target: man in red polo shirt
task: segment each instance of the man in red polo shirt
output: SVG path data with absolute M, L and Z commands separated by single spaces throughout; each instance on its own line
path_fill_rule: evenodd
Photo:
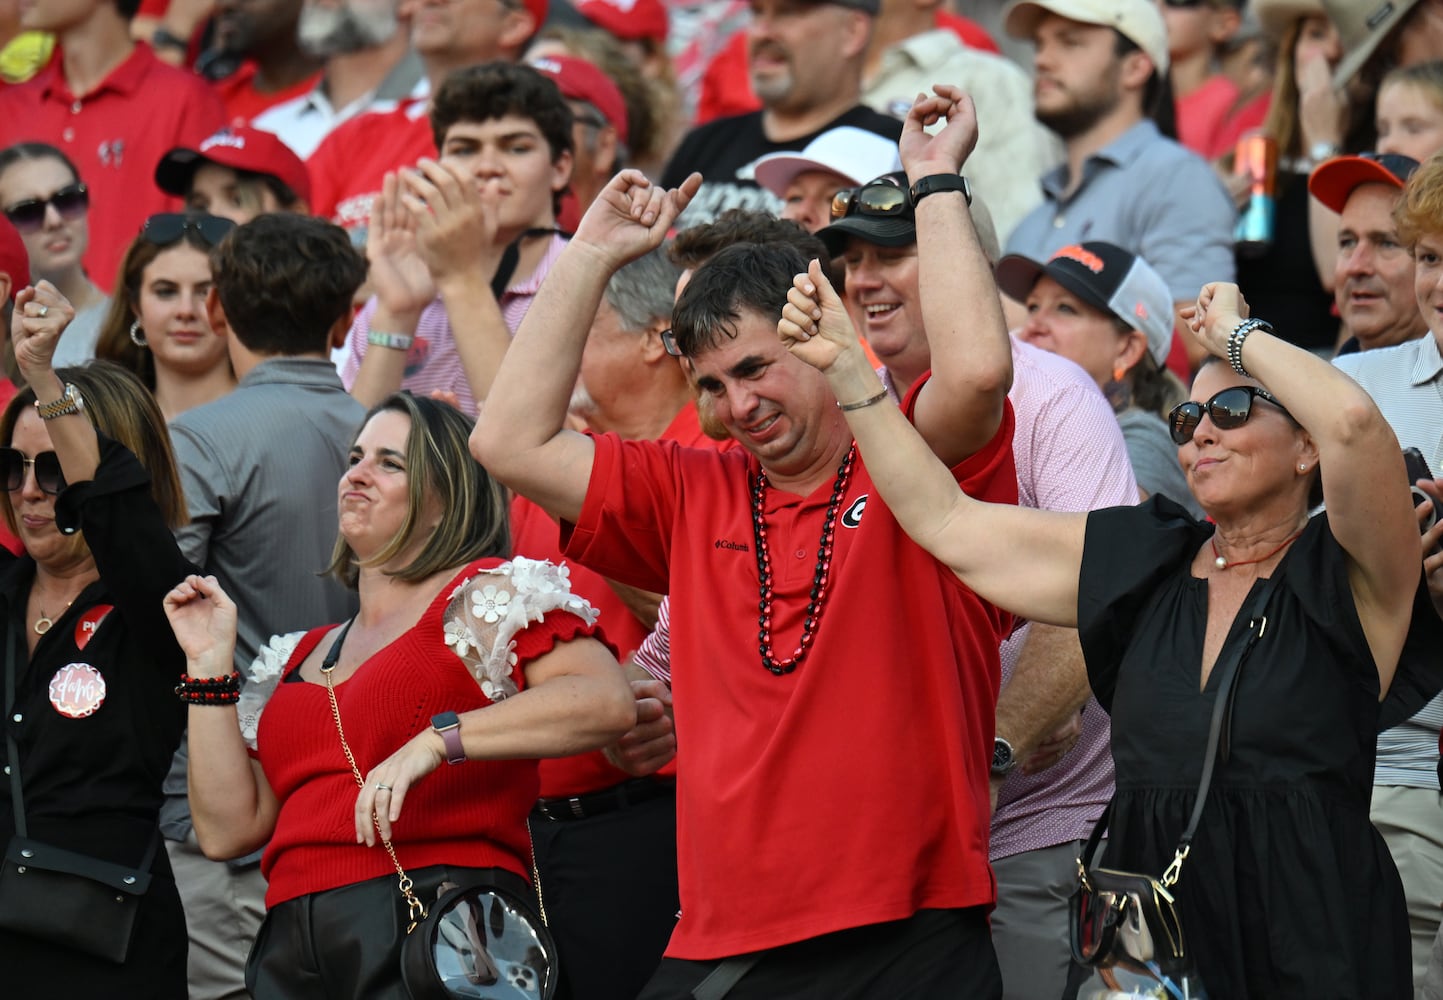
M 808 262 L 791 246 L 744 244 L 726 249 L 696 271 L 675 307 L 671 340 L 718 421 L 742 446 L 725 452 L 575 434 L 562 428 L 588 325 L 610 272 L 656 244 L 699 186 L 695 175 L 669 193 L 626 171 L 604 190 L 552 271 L 505 358 L 471 442 L 474 455 L 505 482 L 567 521 L 566 554 L 633 587 L 670 592 L 673 623 L 673 695 L 678 736 L 678 825 L 681 916 L 661 966 L 642 998 L 687 998 L 703 980 L 736 977 L 730 997 L 894 997 L 902 983 L 911 995 L 996 998 L 1002 990 L 985 918 L 995 892 L 987 860 L 988 782 L 999 671 L 997 642 L 1011 630 L 1011 617 L 982 602 L 905 536 L 875 492 L 826 380 L 796 364 L 777 339 L 775 325 L 792 278 Z M 1010 350 L 992 278 L 967 214 L 958 171 L 976 141 L 975 111 L 959 90 L 941 85 L 909 111 L 900 148 L 913 188 L 924 318 L 933 335 L 933 373 L 913 388 L 903 408 L 969 494 L 1016 502 L 1009 405 Z M 922 130 L 943 117 L 948 124 L 933 138 Z
M 26 84 L 0 89 L 0 148 L 22 141 L 42 141 L 62 149 L 75 165 L 90 191 L 90 245 L 83 261 L 90 278 L 107 292 L 114 282 L 121 256 L 148 216 L 174 205 L 154 184 L 151 173 L 163 154 L 175 146 L 197 144 L 224 124 L 222 104 L 204 81 L 193 74 L 161 63 L 146 45 L 132 42 L 127 29 L 139 0 L 69 0 L 65 3 L 32 3 L 22 8 L 22 24 L 26 29 L 54 32 L 64 55 Z

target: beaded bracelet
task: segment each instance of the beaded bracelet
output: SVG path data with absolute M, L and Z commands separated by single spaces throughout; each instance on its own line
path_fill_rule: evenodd
M 1252 377 L 1243 365 L 1242 356 L 1243 345 L 1248 336 L 1255 330 L 1262 330 L 1268 333 L 1273 333 L 1273 327 L 1265 321 L 1257 318 L 1249 318 L 1241 322 L 1230 335 L 1227 344 L 1227 358 L 1234 371 L 1240 376 L 1246 378 Z
M 225 705 L 238 703 L 240 695 L 240 674 L 234 671 L 225 677 L 213 678 L 194 678 L 182 673 L 180 682 L 174 691 L 183 703 L 197 705 Z

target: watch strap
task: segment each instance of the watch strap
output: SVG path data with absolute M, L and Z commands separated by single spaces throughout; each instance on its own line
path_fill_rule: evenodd
M 367 332 L 367 343 L 371 345 L 406 351 L 410 349 L 414 342 L 414 335 L 390 332 L 383 332 L 372 330 Z
M 932 194 L 944 192 L 962 192 L 968 205 L 972 204 L 970 186 L 966 178 L 959 174 L 942 173 L 925 176 L 912 185 L 910 189 L 910 197 L 914 206 L 922 199 Z
M 47 403 L 35 402 L 35 407 L 38 415 L 43 420 L 48 421 L 62 416 L 81 413 L 83 409 L 82 400 L 76 387 L 70 383 L 66 383 L 62 395 L 56 399 Z
M 453 711 L 439 713 L 431 718 L 431 727 L 442 737 L 447 763 L 453 765 L 463 763 L 467 760 L 459 731 L 460 723 L 458 714 Z

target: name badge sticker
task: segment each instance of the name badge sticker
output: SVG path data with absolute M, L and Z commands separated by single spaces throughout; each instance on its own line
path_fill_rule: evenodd
M 78 650 L 83 650 L 98 630 L 101 624 L 113 609 L 113 605 L 101 604 L 92 608 L 83 615 L 77 623 L 74 632 L 74 641 Z
M 93 666 L 83 663 L 71 663 L 59 669 L 49 682 L 49 701 L 58 713 L 72 719 L 84 718 L 96 712 L 103 703 L 106 695 L 106 683 L 102 674 Z

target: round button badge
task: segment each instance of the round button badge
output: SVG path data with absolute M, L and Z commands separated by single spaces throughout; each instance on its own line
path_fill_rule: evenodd
M 58 713 L 72 719 L 84 718 L 94 713 L 103 704 L 106 694 L 106 683 L 102 674 L 91 665 L 82 663 L 71 663 L 59 669 L 52 678 L 49 685 L 49 701 Z

